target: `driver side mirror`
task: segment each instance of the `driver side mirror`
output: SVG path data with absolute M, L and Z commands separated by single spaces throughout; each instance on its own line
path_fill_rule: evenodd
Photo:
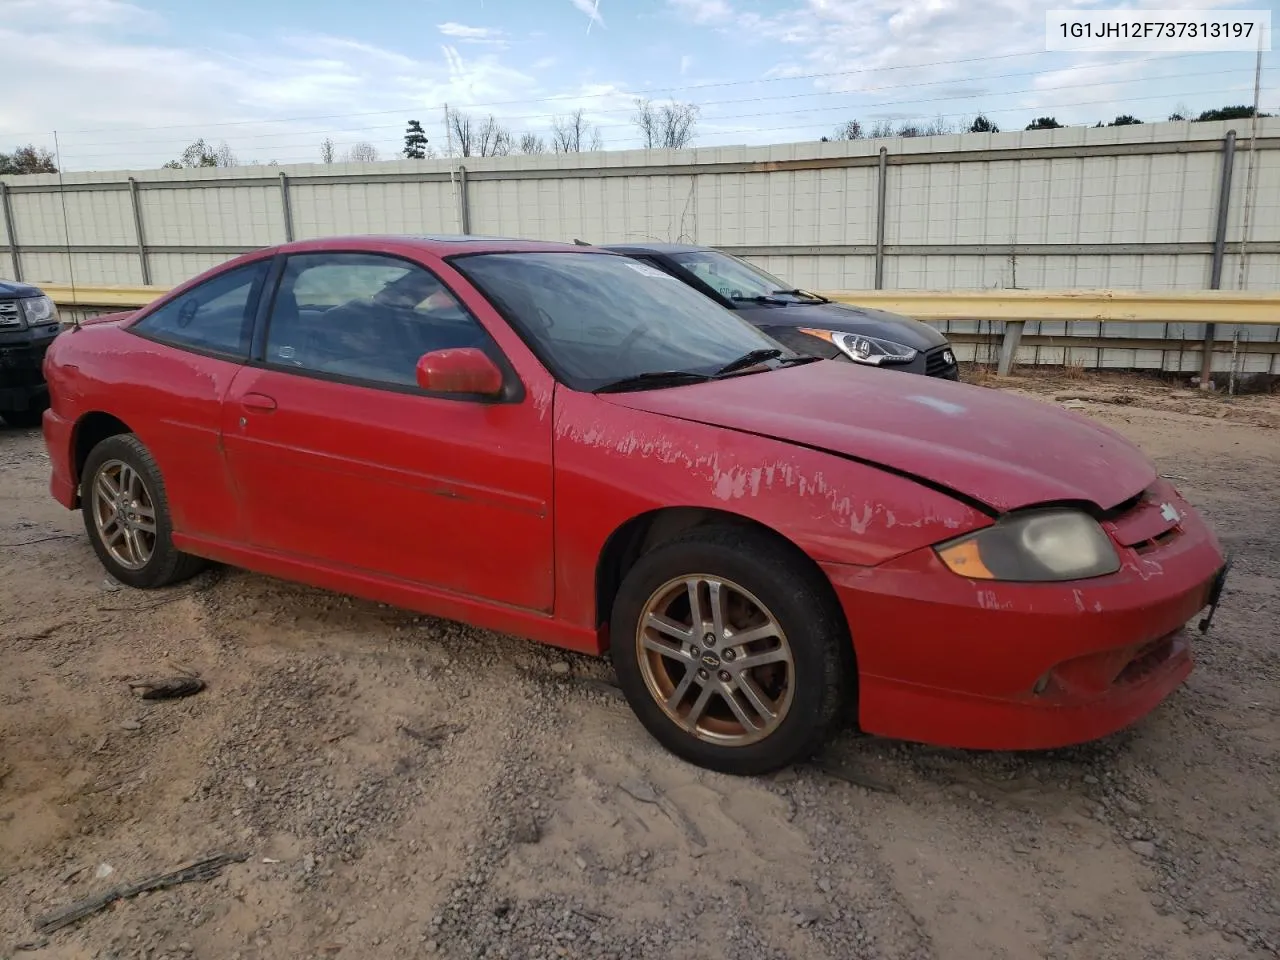
M 473 348 L 453 348 L 433 351 L 423 355 L 416 364 L 416 377 L 418 385 L 426 392 L 476 394 L 486 396 L 496 396 L 502 392 L 504 385 L 503 373 L 483 350 Z

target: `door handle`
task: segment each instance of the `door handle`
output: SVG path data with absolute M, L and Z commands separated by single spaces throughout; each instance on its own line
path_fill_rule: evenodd
M 247 393 L 242 397 L 241 402 L 243 409 L 254 412 L 267 413 L 274 411 L 277 406 L 276 401 L 271 397 L 257 393 Z

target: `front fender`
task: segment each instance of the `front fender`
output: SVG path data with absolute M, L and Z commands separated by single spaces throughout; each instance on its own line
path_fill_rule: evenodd
M 557 614 L 580 626 L 592 626 L 595 599 L 580 585 L 593 582 L 597 562 L 610 536 L 630 519 L 660 508 L 689 507 L 736 514 L 766 526 L 795 544 L 816 561 L 869 567 L 989 524 L 990 516 L 937 490 L 873 466 L 779 440 L 621 407 L 589 394 L 556 391 L 554 452 L 557 589 Z

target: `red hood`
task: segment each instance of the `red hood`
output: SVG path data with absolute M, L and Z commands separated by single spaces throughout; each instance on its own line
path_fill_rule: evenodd
M 1000 511 L 1053 501 L 1086 501 L 1106 510 L 1141 492 L 1157 477 L 1153 466 L 1140 451 L 1114 431 L 1051 404 L 972 385 L 892 371 L 856 367 L 837 361 L 823 362 L 681 387 L 599 395 L 603 399 L 630 408 L 795 442 L 873 463 L 952 490 Z

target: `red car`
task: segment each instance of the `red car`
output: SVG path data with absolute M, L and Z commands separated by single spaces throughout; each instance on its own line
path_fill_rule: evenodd
M 1217 599 L 1226 565 L 1216 536 L 1140 452 L 1112 431 L 1059 408 L 974 386 L 799 356 L 681 282 L 625 256 L 572 245 L 486 239 L 357 237 L 293 243 L 248 254 L 201 275 L 138 312 L 96 319 L 59 335 L 45 361 L 52 404 L 43 421 L 56 499 L 81 511 L 94 548 L 111 575 L 136 588 L 161 588 L 214 560 L 611 658 L 630 704 L 649 732 L 677 755 L 709 768 L 746 775 L 775 769 L 812 753 L 848 704 L 867 733 L 967 748 L 1045 748 L 1098 738 L 1139 719 L 1179 685 L 1193 667 L 1184 624 Z

